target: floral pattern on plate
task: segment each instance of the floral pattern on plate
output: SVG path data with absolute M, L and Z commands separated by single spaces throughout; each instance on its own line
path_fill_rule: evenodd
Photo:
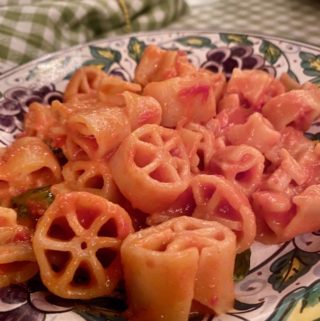
M 184 49 L 193 63 L 213 71 L 224 71 L 230 77 L 233 68 L 264 70 L 277 77 L 285 71 L 293 78 L 302 83 L 308 81 L 320 84 L 320 49 L 310 46 L 277 38 L 240 34 L 192 32 L 170 32 L 141 34 L 97 41 L 93 43 L 76 47 L 43 57 L 0 76 L 1 85 L 0 102 L 0 143 L 4 146 L 10 143 L 22 129 L 23 116 L 32 100 L 46 104 L 55 99 L 63 100 L 62 92 L 73 71 L 83 65 L 95 65 L 107 72 L 127 80 L 132 80 L 135 67 L 139 61 L 144 49 L 148 44 L 153 43 L 170 50 Z M 252 246 L 251 269 L 247 277 L 236 285 L 236 300 L 233 311 L 217 317 L 191 314 L 189 320 L 196 321 L 262 321 L 299 320 L 314 321 L 319 320 L 320 310 L 320 233 L 300 235 L 293 240 L 280 245 L 266 246 L 256 243 Z M 109 320 L 114 321 L 124 321 L 121 312 L 125 310 L 125 302 L 121 291 L 112 297 L 88 301 L 68 300 L 55 297 L 46 291 L 39 280 L 35 278 L 26 284 L 7 287 L 0 290 L 0 320 L 43 321 L 63 320 L 74 321 L 86 320 L 91 321 Z M 312 139 L 319 139 L 319 124 L 315 123 L 307 135 Z

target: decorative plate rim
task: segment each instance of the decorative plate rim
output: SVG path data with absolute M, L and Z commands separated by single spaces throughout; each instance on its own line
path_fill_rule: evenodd
M 276 245 L 269 249 L 266 255 L 267 259 L 257 264 L 258 260 L 254 256 L 254 263 L 251 268 L 246 279 L 236 285 L 237 299 L 235 309 L 229 312 L 223 318 L 218 317 L 213 319 L 205 316 L 201 321 L 218 321 L 235 319 L 242 315 L 253 320 L 261 320 L 276 321 L 279 316 L 283 316 L 281 308 L 286 306 L 289 299 L 299 303 L 300 297 L 295 297 L 296 293 L 303 296 L 316 286 L 320 294 L 320 263 L 310 263 L 306 269 L 303 265 L 302 274 L 295 278 L 291 283 L 287 280 L 283 289 L 276 278 L 280 275 L 279 264 L 283 258 L 292 260 L 308 255 L 319 260 L 320 254 L 317 247 L 317 254 L 313 254 L 314 248 L 308 245 L 310 239 L 317 238 L 320 242 L 320 231 L 318 235 L 308 235 L 306 240 L 299 236 L 295 239 L 282 245 Z M 201 38 L 218 38 L 224 36 L 239 36 L 247 38 L 251 38 L 252 42 L 250 46 L 258 48 L 260 42 L 277 42 L 278 47 L 300 47 L 299 50 L 312 51 L 318 56 L 320 52 L 320 47 L 302 42 L 280 37 L 241 31 L 205 30 L 175 29 L 144 32 L 128 33 L 123 35 L 106 37 L 66 48 L 43 55 L 22 65 L 13 68 L 0 75 L 3 84 L 12 77 L 22 81 L 16 87 L 31 83 L 38 78 L 25 79 L 20 75 L 27 73 L 39 64 L 56 63 L 62 58 L 70 56 L 71 66 L 73 60 L 79 57 L 83 64 L 86 55 L 81 56 L 80 51 L 89 51 L 89 47 L 94 46 L 113 47 L 118 42 L 125 43 L 120 45 L 119 51 L 128 55 L 129 51 L 127 45 L 130 39 L 134 37 L 145 42 L 153 41 L 161 44 L 160 38 L 169 38 L 170 42 L 176 42 L 179 37 Z M 35 292 L 27 290 L 30 297 L 26 302 L 42 313 L 50 315 L 54 312 L 38 309 L 36 304 L 30 299 L 32 295 L 41 296 L 41 291 Z M 53 79 L 51 91 L 62 94 L 57 87 Z M 59 79 L 60 75 L 55 82 L 65 84 L 67 78 Z M 60 69 L 52 67 L 49 72 L 56 76 L 54 71 Z M 286 53 L 281 48 L 281 57 L 286 57 Z M 288 58 L 282 65 L 289 66 Z M 315 278 L 309 278 L 310 270 Z M 61 317 L 61 320 L 68 320 L 68 317 Z M 297 55 L 296 51 L 287 55 Z M 69 313 L 77 313 L 71 308 Z M 274 68 L 283 68 L 279 64 Z M 255 299 L 247 301 L 247 297 Z M 252 248 L 258 245 L 256 241 Z M 300 280 L 296 284 L 292 284 L 297 280 Z M 223 44 L 226 40 L 220 39 Z M 229 41 L 226 46 L 231 46 Z M 9 87 L 14 86 L 9 82 Z M 300 66 L 296 62 L 295 67 Z M 136 65 L 127 63 L 131 66 Z M 195 52 L 199 50 L 194 48 Z M 271 62 L 270 66 L 275 63 Z M 64 74 L 68 73 L 63 70 Z
M 261 33 L 248 32 L 244 31 L 220 30 L 213 30 L 211 31 L 206 29 L 202 30 L 184 29 L 177 29 L 167 30 L 163 29 L 158 31 L 143 31 L 131 33 L 127 33 L 122 35 L 117 36 L 113 36 L 97 39 L 91 41 L 61 49 L 60 50 L 45 54 L 30 61 L 7 70 L 4 74 L 0 75 L 0 81 L 7 77 L 28 67 L 34 64 L 40 63 L 45 60 L 52 59 L 61 55 L 62 54 L 71 52 L 79 48 L 85 47 L 89 46 L 93 44 L 97 44 L 110 41 L 115 41 L 124 39 L 132 37 L 162 35 L 172 33 L 176 33 L 209 35 L 213 35 L 227 33 L 225 34 L 245 35 L 262 39 L 266 39 L 282 41 L 288 43 L 288 44 L 299 45 L 312 50 L 320 51 L 320 46 L 318 46 L 304 42 L 291 39 L 285 37 L 269 35 Z

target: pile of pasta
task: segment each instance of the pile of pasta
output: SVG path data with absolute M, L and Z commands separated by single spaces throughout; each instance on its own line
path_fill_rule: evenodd
M 218 315 L 232 309 L 234 299 L 234 284 L 233 277 L 236 255 L 248 249 L 255 240 L 267 244 L 285 242 L 299 234 L 318 230 L 320 226 L 320 145 L 304 137 L 304 132 L 320 114 L 320 88 L 310 83 L 300 85 L 285 75 L 278 79 L 261 70 L 234 70 L 228 82 L 223 74 L 196 68 L 182 51 L 167 51 L 151 45 L 145 49 L 132 83 L 107 74 L 93 66 L 82 67 L 74 73 L 65 90 L 63 102 L 55 101 L 50 105 L 32 103 L 25 117 L 23 133 L 8 147 L 1 150 L 0 173 L 0 286 L 26 281 L 39 271 L 43 284 L 53 293 L 64 298 L 85 299 L 108 295 L 124 280 L 128 305 L 127 319 L 141 321 L 185 321 L 195 303 Z M 52 199 L 47 205 L 39 197 L 27 198 L 31 189 L 46 187 Z M 23 193 L 28 211 L 18 214 L 13 201 Z M 64 160 L 56 158 L 56 150 L 63 151 Z

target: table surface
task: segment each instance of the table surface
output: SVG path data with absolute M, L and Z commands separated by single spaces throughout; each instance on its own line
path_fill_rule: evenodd
M 189 13 L 180 18 L 178 21 L 169 25 L 166 29 L 184 29 L 218 31 L 225 31 L 261 34 L 283 37 L 292 40 L 300 41 L 312 44 L 320 47 L 320 0 L 217 0 L 188 0 L 190 7 Z

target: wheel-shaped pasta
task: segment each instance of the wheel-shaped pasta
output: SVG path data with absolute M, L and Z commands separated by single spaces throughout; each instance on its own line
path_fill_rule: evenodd
M 64 100 L 67 101 L 71 99 L 75 96 L 81 96 L 83 93 L 85 97 L 88 94 L 96 93 L 97 90 L 103 78 L 107 76 L 102 70 L 94 66 L 84 66 L 86 67 L 79 68 L 72 76 L 66 87 L 64 94 Z
M 187 321 L 189 314 L 192 300 L 196 300 L 219 314 L 226 312 L 232 307 L 234 298 L 233 274 L 236 251 L 236 242 L 235 235 L 228 228 L 217 222 L 211 222 L 184 216 L 170 220 L 157 226 L 151 227 L 129 235 L 124 241 L 121 248 L 121 257 L 123 265 L 129 306 L 129 310 L 133 315 L 130 321 L 159 321 L 163 320 L 170 321 Z
M 66 298 L 75 298 L 87 299 L 110 294 L 114 289 L 121 277 L 120 246 L 124 238 L 133 231 L 131 220 L 127 212 L 120 207 L 99 196 L 85 192 L 73 192 L 65 194 L 58 194 L 55 200 L 38 222 L 33 240 L 34 251 L 39 264 L 41 280 L 50 291 L 59 296 Z
M 52 186 L 51 191 L 55 194 L 60 191 L 84 191 L 99 195 L 113 202 L 117 203 L 120 198 L 120 193 L 112 177 L 109 167 L 105 161 L 98 160 L 96 161 L 69 161 L 63 168 L 62 173 L 64 181 L 62 183 Z
M 31 233 L 28 228 L 17 224 L 17 215 L 14 210 L 7 208 L 0 207 L 0 288 L 13 284 L 20 283 L 26 281 L 32 277 L 38 272 L 38 268 L 31 244 Z
M 212 132 L 204 126 L 200 124 L 191 122 L 177 128 L 180 135 L 185 146 L 190 162 L 190 168 L 193 173 L 198 173 L 206 169 L 210 161 L 215 150 L 214 141 L 215 143 L 215 138 Z
M 151 213 L 163 210 L 171 204 L 188 186 L 190 174 L 189 162 L 181 139 L 176 131 L 152 124 L 147 124 L 137 129 L 128 136 L 122 143 L 110 160 L 110 166 L 113 177 L 117 185 L 126 198 L 131 202 L 133 207 L 141 210 L 147 213 Z
M 245 194 L 249 195 L 261 185 L 265 157 L 256 149 L 247 145 L 240 145 L 238 146 L 228 146 L 213 155 L 208 168 L 208 172 L 214 174 L 222 175 L 231 181 L 239 185 Z
M 213 175 L 206 175 L 202 174 L 194 177 L 191 182 L 191 185 L 196 206 L 192 216 L 198 218 L 217 221 L 225 225 L 235 232 L 237 239 L 237 250 L 239 253 L 250 247 L 253 242 L 256 235 L 256 226 L 255 217 L 248 200 L 239 187 L 221 176 Z

